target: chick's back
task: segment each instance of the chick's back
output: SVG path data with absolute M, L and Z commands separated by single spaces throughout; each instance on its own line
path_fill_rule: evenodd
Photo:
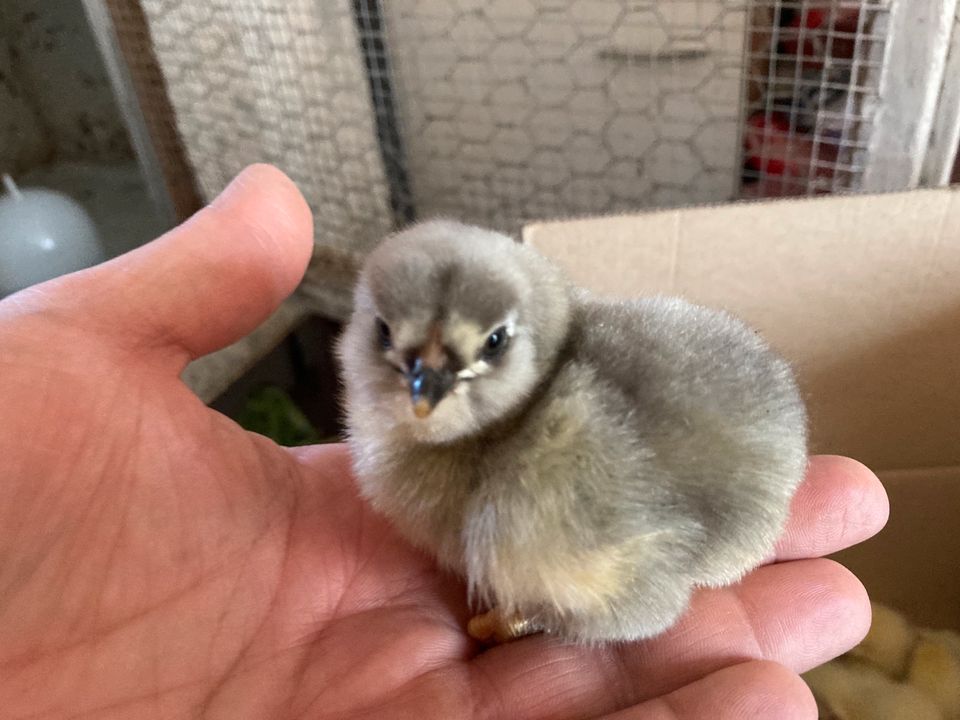
M 805 411 L 790 370 L 747 326 L 725 314 L 666 297 L 611 304 L 581 294 L 576 299 L 568 338 L 550 377 L 518 418 L 484 438 L 478 475 L 481 480 L 467 502 L 461 528 L 467 576 L 475 593 L 491 604 L 532 617 L 552 632 L 577 640 L 624 640 L 654 635 L 677 621 L 695 585 L 717 586 L 735 581 L 769 554 L 786 518 L 790 499 L 803 474 L 806 458 Z

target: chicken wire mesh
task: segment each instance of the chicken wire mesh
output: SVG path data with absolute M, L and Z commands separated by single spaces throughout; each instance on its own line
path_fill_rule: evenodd
M 399 220 L 444 214 L 512 231 L 526 220 L 731 200 L 737 197 L 811 194 L 855 188 L 871 114 L 875 111 L 887 4 L 878 0 L 541 0 L 410 0 L 395 3 L 355 0 L 354 6 L 371 81 L 381 143 Z
M 629 2 L 625 0 L 550 0 L 536 4 L 526 1 L 414 0 L 400 3 L 364 3 L 358 21 L 364 35 L 381 25 L 403 144 L 410 202 L 420 216 L 449 215 L 513 231 L 525 219 L 727 199 L 734 196 L 739 178 L 738 142 L 743 55 L 747 8 L 742 0 L 681 0 L 673 2 Z
M 401 225 L 419 217 L 448 215 L 514 232 L 527 220 L 726 201 L 736 199 L 858 190 L 877 109 L 890 10 L 897 0 L 397 0 L 348 0 L 365 70 L 367 87 L 350 90 L 369 93 L 374 119 L 354 115 L 355 124 L 375 127 L 394 221 Z M 237 13 L 244 28 L 257 26 L 259 42 L 243 41 L 237 60 L 240 85 L 231 91 L 259 107 L 265 103 L 251 95 L 260 82 L 276 82 L 281 97 L 297 72 L 340 77 L 335 55 L 319 66 L 308 52 L 296 68 L 279 52 L 272 27 L 250 9 Z M 334 143 L 321 152 L 286 151 L 274 160 L 300 178 L 322 170 L 310 198 L 340 197 L 338 213 L 356 212 L 358 185 L 344 186 L 349 164 Z M 199 53 L 212 79 L 207 50 L 191 34 L 173 33 L 180 63 L 166 62 L 165 75 L 179 88 Z M 179 109 L 179 132 L 193 111 L 220 117 L 212 95 L 202 94 L 202 107 Z M 241 147 L 272 149 L 276 133 L 270 127 Z M 268 105 L 260 124 L 278 114 L 290 123 L 304 114 Z M 304 96 L 309 112 L 324 114 L 328 97 Z M 152 5 L 154 46 L 167 14 Z M 144 107 L 154 124 L 173 126 L 173 116 Z M 296 22 L 277 6 L 270 22 Z M 315 5 L 313 12 L 326 23 L 327 6 Z M 129 0 L 109 0 L 112 8 L 130 5 Z M 183 175 L 168 172 L 168 185 Z M 129 23 L 117 23 L 122 38 Z
M 743 195 L 763 197 L 818 194 L 858 189 L 870 140 L 870 130 L 879 105 L 879 92 L 890 7 L 884 0 L 834 0 L 831 4 L 809 0 L 756 0 L 751 9 L 747 49 Z

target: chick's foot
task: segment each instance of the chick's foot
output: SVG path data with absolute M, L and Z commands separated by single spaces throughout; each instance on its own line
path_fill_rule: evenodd
M 517 613 L 505 615 L 497 607 L 487 612 L 473 617 L 469 622 L 467 628 L 468 634 L 476 640 L 487 643 L 503 643 L 543 631 L 535 622 Z

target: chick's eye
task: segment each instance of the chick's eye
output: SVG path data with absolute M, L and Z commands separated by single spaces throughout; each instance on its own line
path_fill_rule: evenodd
M 377 341 L 379 346 L 384 350 L 390 349 L 392 345 L 391 333 L 389 327 L 383 319 L 377 318 L 376 324 L 377 332 Z
M 485 342 L 481 353 L 484 358 L 489 359 L 495 358 L 501 355 L 507 346 L 508 336 L 505 327 L 500 327 L 488 336 Z

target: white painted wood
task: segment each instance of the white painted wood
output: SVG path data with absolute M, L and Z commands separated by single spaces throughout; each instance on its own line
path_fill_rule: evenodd
M 922 185 L 927 186 L 945 186 L 949 184 L 960 144 L 960 5 L 956 10 L 946 65 L 941 87 L 940 94 L 922 174 Z
M 880 103 L 868 151 L 861 189 L 873 192 L 909 189 L 919 186 L 943 78 L 958 0 L 896 0 L 892 4 L 880 86 Z

